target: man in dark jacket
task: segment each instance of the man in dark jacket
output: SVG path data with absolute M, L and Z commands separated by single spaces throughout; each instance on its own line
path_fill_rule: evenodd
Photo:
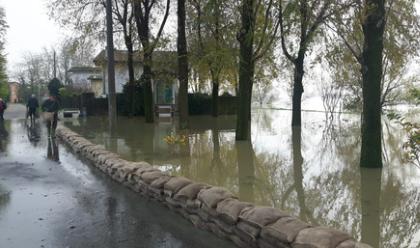
M 39 107 L 39 104 L 37 99 L 33 93 L 27 103 L 26 108 L 27 106 L 27 114 L 30 118 L 31 119 L 31 123 L 33 123 L 35 120 L 37 108 Z

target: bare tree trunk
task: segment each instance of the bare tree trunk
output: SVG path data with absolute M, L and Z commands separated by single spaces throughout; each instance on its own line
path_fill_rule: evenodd
M 294 73 L 293 95 L 292 98 L 292 127 L 300 127 L 301 125 L 301 107 L 302 95 L 304 91 L 302 81 L 303 81 L 304 69 L 303 67 L 304 63 L 304 56 L 299 56 L 297 60 L 295 61 L 294 66 L 295 64 Z
M 143 84 L 144 104 L 145 119 L 146 123 L 154 123 L 153 102 L 152 79 L 152 55 L 153 51 L 150 42 L 150 34 L 149 19 L 150 9 L 146 8 L 147 9 L 147 13 L 142 14 L 141 5 L 145 3 L 148 7 L 148 2 L 143 3 L 140 1 L 135 1 L 135 13 L 138 32 L 139 37 L 141 41 L 143 48 L 143 72 L 141 78 L 142 84 Z
M 255 22 L 253 13 L 255 2 L 255 0 L 243 0 L 242 3 L 241 17 L 242 25 L 240 33 L 238 35 L 240 46 L 239 82 L 239 93 L 236 135 L 236 140 L 250 140 L 251 124 L 250 120 L 251 98 L 251 93 L 254 76 L 253 46 L 254 34 L 254 26 Z
M 116 103 L 115 84 L 115 69 L 114 54 L 113 31 L 112 8 L 112 0 L 107 0 L 106 5 L 106 12 L 107 34 L 107 50 L 108 72 L 108 111 L 110 124 L 111 128 L 115 126 L 117 115 Z
M 127 54 L 127 64 L 128 68 L 129 82 L 128 81 L 130 91 L 129 95 L 130 99 L 129 98 L 130 106 L 130 115 L 134 115 L 135 109 L 135 100 L 134 102 L 135 94 L 135 83 L 134 62 L 133 58 L 134 54 L 133 44 L 131 38 L 132 37 L 125 36 L 125 41 L 128 53 Z
M 362 55 L 362 78 L 363 102 L 362 125 L 362 139 L 360 165 L 362 167 L 380 168 L 383 166 L 382 162 L 381 129 L 381 89 L 382 67 L 383 36 L 385 25 L 385 13 L 384 0 L 365 0 L 365 15 L 363 25 L 364 43 Z
M 180 86 L 179 91 L 179 114 L 180 128 L 183 129 L 188 127 L 188 65 L 187 48 L 187 44 L 185 30 L 185 0 L 178 0 L 178 40 L 177 44 L 178 54 L 178 74 Z
M 150 20 L 150 14 L 153 6 L 155 6 L 156 1 L 144 0 L 132 0 L 134 11 L 134 17 L 136 24 L 139 38 L 142 44 L 143 48 L 143 73 L 141 77 L 144 87 L 144 101 L 145 119 L 147 123 L 154 123 L 154 105 L 153 101 L 152 80 L 152 57 L 153 51 L 161 35 L 169 14 L 170 4 L 170 0 L 166 0 L 166 4 L 165 13 L 162 21 L 160 25 L 159 30 L 156 35 L 151 41 L 150 27 L 149 28 Z
M 154 121 L 153 101 L 152 80 L 152 71 L 151 67 L 152 63 L 152 53 L 148 52 L 147 53 L 147 49 L 145 49 L 144 58 L 144 63 L 142 79 L 143 79 L 144 93 L 144 101 L 145 119 L 147 123 L 153 123 Z

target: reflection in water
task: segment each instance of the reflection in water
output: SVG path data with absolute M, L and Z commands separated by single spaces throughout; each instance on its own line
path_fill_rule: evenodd
M 8 132 L 6 129 L 5 125 L 5 121 L 4 120 L 0 120 L 0 152 L 4 152 L 6 150 L 5 148 L 7 144 L 8 140 L 9 133 Z
M 117 213 L 117 206 L 118 202 L 117 201 L 114 197 L 110 196 L 106 198 L 105 197 L 106 216 L 106 220 L 108 224 L 110 231 L 110 235 L 107 240 L 110 247 L 117 247 L 117 239 L 115 234 L 117 233 L 118 225 L 117 220 L 118 222 Z
M 374 182 L 369 182 L 368 178 L 375 178 L 375 175 L 359 178 L 361 174 L 359 166 L 360 142 L 360 115 L 345 115 L 326 122 L 322 113 L 305 113 L 306 117 L 301 129 L 290 130 L 290 112 L 265 110 L 253 112 L 253 142 L 236 142 L 234 133 L 235 119 L 228 117 L 213 118 L 197 117 L 190 117 L 190 129 L 181 131 L 174 125 L 166 123 L 147 124 L 141 119 L 120 117 L 115 135 L 111 138 L 108 132 L 107 120 L 95 117 L 89 118 L 79 126 L 67 125 L 96 143 L 101 144 L 119 154 L 125 159 L 137 161 L 145 160 L 160 166 L 170 174 L 186 176 L 196 181 L 226 187 L 243 200 L 281 208 L 313 224 L 332 226 L 351 233 L 356 237 L 381 248 L 408 247 L 416 247 L 420 240 L 420 188 L 419 179 L 420 169 L 404 163 L 401 147 L 405 136 L 404 130 L 397 124 L 389 123 L 389 132 L 384 132 L 384 144 L 387 148 L 388 158 L 387 170 Z M 189 138 L 186 145 L 165 143 L 164 138 L 169 135 L 185 135 Z M 380 200 L 381 206 L 375 216 L 372 205 L 366 205 L 364 199 L 370 199 L 370 204 Z M 379 189 L 381 194 L 373 193 Z M 380 215 L 379 227 L 377 220 Z
M 2 209 L 5 209 L 7 204 L 10 202 L 10 192 L 8 191 L 0 184 L 0 211 L 1 213 Z
M 293 164 L 293 173 L 294 183 L 293 185 L 296 191 L 299 205 L 300 213 L 299 211 L 299 216 L 302 220 L 310 222 L 317 225 L 317 221 L 312 217 L 312 211 L 310 211 L 306 205 L 305 199 L 305 195 L 303 183 L 303 168 L 302 168 L 304 161 L 302 154 L 301 147 L 301 127 L 292 127 L 292 142 Z
M 361 208 L 362 212 L 361 235 L 362 241 L 374 247 L 380 247 L 380 205 L 381 187 L 381 183 L 382 169 L 376 169 L 360 168 L 361 178 Z
M 255 170 L 254 163 L 255 153 L 253 149 L 251 141 L 236 141 L 235 145 L 237 153 L 238 168 L 239 186 L 239 199 L 243 201 L 250 202 L 254 202 L 255 200 L 254 192 L 255 178 Z
M 49 159 L 56 162 L 59 162 L 59 153 L 58 144 L 55 137 L 48 137 L 48 141 L 47 158 Z
M 27 136 L 30 143 L 35 147 L 37 146 L 41 139 L 40 133 L 41 131 L 40 125 L 34 121 L 31 121 L 30 125 L 28 125 L 26 126 Z

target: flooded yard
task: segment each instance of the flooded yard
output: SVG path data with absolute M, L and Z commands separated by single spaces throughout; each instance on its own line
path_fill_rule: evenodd
M 405 159 L 406 155 L 403 147 L 407 133 L 400 124 L 385 117 L 383 121 L 384 165 L 383 170 L 371 169 L 360 169 L 359 164 L 360 142 L 360 114 L 340 114 L 331 119 L 320 112 L 304 112 L 302 129 L 292 129 L 290 125 L 291 112 L 282 110 L 255 110 L 252 116 L 252 142 L 235 142 L 235 119 L 231 116 L 225 116 L 215 119 L 203 116 L 191 118 L 189 130 L 179 130 L 176 125 L 176 120 L 166 119 L 153 124 L 147 124 L 141 119 L 120 117 L 115 131 L 110 133 L 106 117 L 91 117 L 64 123 L 69 127 L 97 144 L 103 144 L 106 148 L 119 154 L 126 159 L 134 161 L 145 160 L 174 175 L 182 175 L 197 181 L 225 187 L 238 195 L 241 200 L 284 209 L 310 223 L 335 227 L 353 234 L 353 236 L 375 247 L 420 247 L 420 168 Z M 409 112 L 413 121 L 418 121 L 419 109 Z

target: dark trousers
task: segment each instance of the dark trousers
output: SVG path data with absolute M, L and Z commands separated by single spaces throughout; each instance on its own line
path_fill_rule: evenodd
M 4 111 L 0 111 L 0 120 L 4 120 L 3 114 L 4 116 Z

